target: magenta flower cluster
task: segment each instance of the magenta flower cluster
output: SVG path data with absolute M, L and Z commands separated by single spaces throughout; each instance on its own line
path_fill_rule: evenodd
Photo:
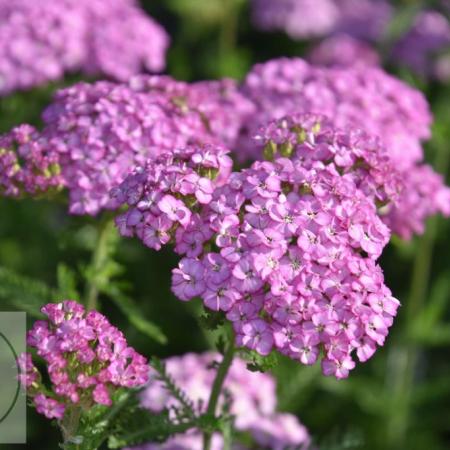
M 308 433 L 304 426 L 299 423 L 296 417 L 290 414 L 276 412 L 276 386 L 274 378 L 268 374 L 249 371 L 244 361 L 239 358 L 235 358 L 226 377 L 224 384 L 224 389 L 231 397 L 231 412 L 234 416 L 235 420 L 234 424 L 238 432 L 245 432 L 250 434 L 259 449 L 282 450 L 286 448 L 306 448 L 310 441 Z M 187 354 L 180 357 L 171 357 L 165 361 L 167 372 L 195 404 L 198 413 L 204 413 L 206 408 L 216 372 L 212 369 L 212 363 L 220 361 L 221 356 L 214 353 L 203 354 Z M 179 407 L 178 401 L 170 395 L 158 378 L 157 374 L 151 371 L 149 382 L 141 397 L 142 406 L 157 413 L 166 408 Z M 149 443 L 134 450 L 154 450 L 158 449 L 171 450 L 201 450 L 202 439 L 200 434 L 196 430 L 173 438 L 161 445 Z M 213 439 L 213 449 L 221 449 L 223 445 L 222 438 L 218 433 Z M 219 409 L 224 401 L 223 393 L 219 400 Z M 237 447 L 243 450 L 246 447 Z
M 25 193 L 34 196 L 48 192 L 51 188 L 55 189 L 59 188 L 62 182 L 58 158 L 46 149 L 40 146 L 37 140 L 37 135 L 36 130 L 32 127 L 27 125 L 23 125 L 13 129 L 9 134 L 0 137 L 0 195 L 17 197 Z
M 392 231 L 407 239 L 424 226 L 426 218 L 438 211 L 448 216 L 450 208 L 450 191 L 444 184 L 442 178 L 429 169 L 424 169 L 422 141 L 430 136 L 431 115 L 425 98 L 421 93 L 387 74 L 378 68 L 353 67 L 344 69 L 312 66 L 300 59 L 281 58 L 257 65 L 249 72 L 241 90 L 256 104 L 256 112 L 248 122 L 240 141 L 239 150 L 243 158 L 260 159 L 260 147 L 254 145 L 253 137 L 259 134 L 261 125 L 272 120 L 299 113 L 317 113 L 326 115 L 336 127 L 344 129 L 361 129 L 378 138 L 388 151 L 392 163 L 400 173 L 404 185 L 409 186 L 403 190 L 397 203 L 408 205 L 414 218 L 395 212 L 395 204 L 383 212 Z M 423 176 L 420 188 L 415 182 L 419 176 Z M 426 201 L 420 192 L 429 194 Z
M 383 34 L 390 20 L 392 13 L 392 9 L 388 1 L 383 0 L 252 0 L 252 16 L 254 24 L 259 28 L 265 31 L 285 31 L 292 39 L 304 39 L 327 36 L 334 33 L 343 32 L 361 38 L 375 40 Z
M 169 42 L 168 36 L 162 27 L 143 12 L 135 0 L 115 0 L 109 3 L 102 0 L 0 0 L 0 95 L 5 95 L 18 90 L 28 89 L 52 80 L 61 79 L 66 72 L 82 71 L 88 75 L 100 74 L 120 80 L 126 80 L 131 76 L 144 70 L 159 71 L 163 69 L 165 64 L 165 55 Z
M 172 276 L 172 290 L 183 302 L 200 296 L 209 309 L 225 312 L 234 327 L 237 344 L 266 355 L 274 349 L 305 364 L 314 364 L 323 348 L 322 366 L 325 374 L 346 377 L 355 364 L 352 358 L 354 349 L 362 362 L 374 353 L 377 344 L 382 346 L 399 304 L 384 284 L 381 270 L 375 263 L 389 239 L 389 230 L 378 217 L 374 202 L 361 189 L 372 189 L 372 195 L 385 195 L 388 190 L 380 189 L 380 194 L 375 194 L 369 176 L 363 177 L 365 169 L 350 171 L 352 156 L 350 149 L 341 149 L 342 164 L 324 164 L 321 160 L 329 157 L 333 143 L 325 140 L 317 145 L 318 159 L 304 164 L 300 155 L 291 160 L 280 156 L 272 162 L 256 162 L 248 169 L 232 173 L 225 182 L 221 175 L 212 190 L 212 182 L 185 182 L 191 170 L 179 170 L 186 164 L 175 155 L 166 155 L 167 168 L 150 164 L 144 169 L 136 170 L 114 194 L 116 199 L 131 206 L 117 221 L 121 234 L 127 236 L 137 234 L 146 245 L 157 250 L 164 244 L 171 242 L 175 245 L 175 251 L 183 257 Z M 188 149 L 200 161 L 210 158 L 211 148 Z M 302 135 L 309 131 L 299 128 L 295 131 Z
M 47 316 L 47 320 L 38 320 L 28 334 L 27 343 L 45 362 L 51 385 L 50 390 L 45 387 L 39 372 L 34 365 L 30 354 L 23 354 L 19 360 L 22 370 L 21 379 L 38 412 L 49 418 L 62 419 L 66 409 L 73 404 L 88 410 L 93 404 L 112 405 L 111 394 L 120 387 L 131 388 L 145 384 L 148 379 L 148 368 L 146 359 L 129 346 L 123 334 L 108 322 L 107 318 L 96 311 L 86 312 L 83 306 L 74 301 L 66 300 L 60 303 L 48 304 L 42 308 L 42 313 Z
M 436 78 L 444 82 L 450 80 L 450 22 L 449 18 L 437 11 L 429 10 L 424 10 L 417 15 L 410 29 L 397 43 L 394 47 L 392 53 L 392 59 L 398 63 L 402 64 L 424 77 L 429 77 Z
M 328 166 L 332 165 L 340 174 L 351 178 L 355 185 L 360 190 L 377 205 L 385 205 L 397 202 L 400 194 L 404 188 L 402 173 L 398 171 L 389 154 L 378 138 L 356 129 L 343 130 L 335 129 L 325 116 L 314 114 L 297 114 L 273 121 L 262 127 L 254 137 L 255 144 L 260 150 L 260 154 L 270 159 L 276 156 L 289 156 L 307 169 L 314 169 L 318 164 Z
M 203 219 L 197 211 L 212 200 L 215 187 L 227 180 L 232 168 L 232 161 L 225 149 L 210 145 L 192 146 L 182 149 L 164 153 L 149 161 L 145 167 L 138 168 L 117 188 L 110 193 L 116 206 L 127 204 L 130 208 L 125 213 L 117 217 L 116 222 L 122 236 L 138 236 L 146 246 L 158 250 L 170 241 L 176 239 L 175 251 L 182 255 L 187 252 L 200 254 L 203 249 L 203 244 L 211 238 L 212 232 L 203 225 Z
M 253 126 L 250 120 L 246 126 L 250 131 L 243 142 L 241 150 L 254 159 L 260 155 L 250 153 L 255 151 L 252 138 L 258 127 L 273 119 L 277 119 L 290 114 L 305 113 L 323 114 L 331 119 L 337 128 L 359 128 L 381 139 L 388 149 L 397 165 L 409 166 L 424 157 L 420 141 L 429 138 L 432 119 L 428 104 L 422 93 L 386 73 L 382 69 L 358 67 L 344 69 L 316 67 L 299 58 L 279 58 L 254 66 L 247 76 L 242 87 L 242 92 L 255 103 L 257 112 L 252 116 Z
M 44 128 L 40 131 L 21 127 L 32 135 L 32 143 L 17 141 L 17 154 L 29 165 L 45 165 L 48 158 L 57 163 L 61 174 L 48 180 L 47 184 L 60 184 L 69 190 L 70 200 L 70 212 L 74 214 L 97 214 L 100 210 L 114 208 L 109 196 L 109 191 L 123 181 L 126 174 L 135 166 L 144 164 L 147 159 L 157 155 L 161 152 L 199 142 L 222 142 L 231 143 L 237 138 L 243 117 L 253 112 L 253 105 L 238 92 L 236 84 L 230 80 L 213 81 L 190 84 L 176 81 L 168 77 L 139 76 L 130 80 L 130 84 L 117 84 L 109 82 L 81 83 L 57 92 L 54 101 L 43 113 Z M 16 177 L 30 177 L 26 191 L 30 192 L 34 189 L 45 190 L 42 179 L 35 180 L 21 170 L 10 168 L 16 157 L 9 151 L 6 156 L 0 156 L 0 163 L 6 167 L 0 179 L 5 195 L 18 195 Z M 19 132 L 14 130 L 1 139 L 7 143 L 14 140 Z M 46 159 L 36 161 L 35 153 L 46 155 Z M 32 155 L 29 150 L 31 144 L 35 150 Z
M 308 61 L 315 65 L 321 66 L 346 68 L 357 65 L 364 67 L 377 66 L 381 65 L 380 57 L 376 50 L 368 43 L 353 37 L 346 34 L 337 34 L 323 40 L 312 48 L 307 57 Z
M 409 172 L 403 174 L 403 180 L 404 188 L 401 195 L 395 205 L 395 207 L 388 207 L 381 211 L 383 215 L 383 220 L 391 230 L 395 230 L 398 235 L 405 239 L 411 239 L 414 234 L 420 234 L 424 233 L 427 218 L 436 214 L 441 213 L 446 217 L 450 217 L 450 188 L 445 185 L 443 176 L 435 172 L 433 168 L 427 164 L 422 164 L 409 169 Z
M 406 238 L 411 238 L 412 233 L 423 234 L 426 218 L 440 212 L 450 217 L 450 189 L 445 186 L 442 176 L 434 172 L 430 166 L 424 164 L 412 166 L 406 171 L 394 164 L 386 150 L 377 139 L 355 130 L 346 132 L 334 130 L 325 118 L 315 115 L 294 115 L 269 123 L 266 127 L 262 127 L 255 139 L 260 146 L 260 152 L 274 154 L 287 151 L 305 167 L 309 168 L 319 161 L 331 164 L 341 173 L 351 176 L 357 187 L 378 206 L 378 213 L 391 230 Z

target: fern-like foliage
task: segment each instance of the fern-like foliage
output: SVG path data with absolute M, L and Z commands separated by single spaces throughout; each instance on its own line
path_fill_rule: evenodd
M 179 433 L 184 433 L 190 429 L 196 427 L 196 422 L 175 423 L 170 418 L 169 411 L 165 410 L 158 414 L 154 414 L 137 406 L 127 408 L 116 423 L 108 438 L 108 447 L 112 449 L 122 448 L 126 446 L 130 446 L 137 445 L 148 442 L 164 442 L 169 438 Z
M 154 357 L 150 361 L 150 365 L 157 373 L 158 380 L 162 382 L 165 388 L 179 403 L 180 407 L 174 408 L 173 409 L 175 416 L 180 423 L 187 420 L 192 421 L 197 419 L 196 409 L 194 403 L 181 388 L 178 387 L 172 377 L 167 373 L 165 364 L 159 359 Z
M 1 309 L 8 308 L 12 308 L 26 312 L 32 316 L 37 317 L 41 317 L 40 308 L 45 304 L 51 301 L 56 294 L 56 291 L 40 281 L 20 275 L 13 271 L 4 267 L 0 267 L 0 299 L 2 303 Z

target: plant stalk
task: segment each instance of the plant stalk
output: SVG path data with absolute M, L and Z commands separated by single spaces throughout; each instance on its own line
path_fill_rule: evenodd
M 109 218 L 107 218 L 100 223 L 96 242 L 92 257 L 91 263 L 88 269 L 88 279 L 86 287 L 85 303 L 87 310 L 93 310 L 98 308 L 98 298 L 100 290 L 100 285 L 105 282 L 103 273 L 112 251 L 111 247 L 114 243 L 112 237 L 115 230 L 113 221 Z
M 231 334 L 226 352 L 225 353 L 222 361 L 217 371 L 216 377 L 213 384 L 207 408 L 206 415 L 215 416 L 218 402 L 223 386 L 227 374 L 232 363 L 235 351 L 234 338 L 233 334 Z M 212 442 L 212 433 L 209 431 L 205 431 L 203 437 L 203 450 L 210 450 Z

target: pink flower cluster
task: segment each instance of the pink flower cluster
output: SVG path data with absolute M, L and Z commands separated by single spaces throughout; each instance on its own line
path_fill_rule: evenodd
M 433 77 L 439 79 L 444 82 L 450 80 L 450 22 L 449 18 L 437 11 L 429 10 L 424 10 L 417 15 L 411 28 L 399 41 L 395 46 L 392 53 L 392 57 L 395 62 L 399 62 L 424 77 Z
M 62 418 L 67 407 L 74 404 L 87 409 L 96 403 L 111 406 L 111 394 L 120 387 L 131 388 L 145 384 L 148 379 L 148 368 L 146 359 L 128 345 L 124 336 L 118 329 L 111 325 L 105 317 L 96 311 L 85 312 L 84 307 L 74 301 L 66 300 L 61 303 L 48 304 L 41 309 L 48 319 L 35 322 L 27 337 L 27 343 L 31 348 L 36 349 L 37 355 L 43 358 L 46 364 L 51 386 L 50 390 L 44 387 L 39 372 L 33 364 L 30 354 L 22 355 L 20 362 L 23 372 L 21 378 L 39 413 L 43 414 L 48 418 Z
M 288 156 L 297 161 L 306 169 L 312 169 L 319 164 L 332 165 L 341 174 L 351 177 L 356 186 L 360 190 L 377 205 L 384 205 L 396 202 L 404 188 L 402 174 L 392 162 L 389 154 L 378 138 L 371 136 L 360 130 L 355 129 L 343 130 L 335 129 L 326 117 L 314 114 L 297 114 L 273 121 L 262 127 L 254 138 L 255 143 L 260 149 L 260 154 L 270 158 L 277 156 Z
M 175 238 L 177 243 L 174 250 L 183 255 L 189 249 L 201 252 L 204 244 L 211 236 L 211 232 L 203 225 L 203 221 L 198 212 L 202 205 L 209 203 L 212 199 L 215 187 L 226 181 L 232 168 L 232 161 L 224 148 L 209 145 L 193 146 L 164 153 L 149 161 L 145 167 L 138 168 L 116 189 L 110 193 L 116 206 L 125 204 L 130 207 L 125 213 L 117 217 L 116 223 L 123 237 L 137 235 L 145 245 L 156 250 Z
M 325 114 L 334 126 L 347 130 L 359 128 L 380 139 L 405 186 L 397 202 L 398 205 L 408 205 L 414 217 L 412 221 L 408 215 L 396 213 L 394 204 L 382 211 L 389 216 L 385 219 L 393 231 L 404 238 L 408 238 L 419 229 L 423 229 L 423 224 L 428 216 L 440 212 L 447 216 L 450 208 L 450 191 L 444 185 L 441 177 L 423 166 L 423 151 L 421 141 L 430 137 L 431 115 L 426 101 L 422 94 L 376 68 L 353 67 L 344 69 L 315 67 L 300 59 L 283 58 L 255 66 L 247 76 L 242 89 L 247 96 L 254 101 L 257 111 L 247 123 L 240 141 L 241 158 L 259 159 L 261 155 L 261 146 L 255 146 L 252 138 L 260 133 L 261 125 L 292 114 L 307 113 Z M 419 187 L 416 182 L 419 176 L 424 176 Z
M 446 217 L 450 217 L 450 188 L 444 185 L 444 181 L 443 176 L 435 172 L 432 167 L 426 164 L 422 164 L 412 168 L 404 175 L 403 179 L 404 187 L 403 192 L 395 206 L 382 209 L 383 217 L 383 221 L 400 236 L 405 239 L 411 239 L 414 234 L 421 234 L 425 231 L 426 219 L 431 216 L 440 213 Z
M 244 137 L 241 150 L 248 157 L 258 158 L 251 139 L 259 126 L 271 120 L 280 118 L 290 114 L 307 113 L 323 114 L 332 120 L 334 126 L 341 128 L 359 128 L 381 139 L 386 146 L 396 164 L 406 167 L 423 158 L 421 141 L 429 138 L 432 119 L 427 101 L 421 92 L 412 88 L 378 68 L 353 67 L 344 69 L 319 67 L 312 66 L 300 58 L 280 58 L 256 65 L 248 74 L 242 86 L 243 93 L 255 103 L 257 111 L 247 123 L 248 132 Z
M 324 36 L 339 32 L 343 32 L 357 37 L 375 40 L 384 32 L 391 18 L 392 8 L 387 0 L 280 0 L 276 1 L 270 0 L 252 0 L 252 13 L 253 21 L 257 27 L 265 31 L 279 30 L 286 32 L 292 39 L 305 39 Z
M 131 169 L 163 151 L 199 142 L 223 142 L 230 143 L 236 139 L 240 129 L 242 117 L 253 111 L 253 105 L 240 94 L 235 83 L 230 80 L 225 80 L 190 84 L 176 81 L 168 77 L 139 76 L 130 80 L 130 84 L 117 84 L 109 82 L 83 83 L 58 91 L 53 102 L 43 114 L 44 127 L 41 132 L 33 131 L 32 144 L 37 152 L 48 155 L 59 164 L 61 175 L 56 181 L 61 182 L 70 192 L 70 212 L 74 214 L 96 214 L 102 209 L 112 209 L 113 205 L 109 197 L 109 190 L 120 183 Z M 10 179 L 15 173 L 10 169 L 1 175 L 3 185 L 13 185 L 15 181 Z M 29 144 L 19 147 L 17 153 L 27 160 L 29 152 Z M 9 154 L 1 159 L 7 169 L 10 165 L 15 155 Z M 7 135 L 2 139 L 7 142 L 17 135 L 14 130 L 11 135 Z M 28 191 L 34 189 L 31 178 Z M 5 194 L 14 195 L 15 191 L 7 190 Z M 46 186 L 38 185 L 40 191 Z
M 385 149 L 376 138 L 372 138 L 361 131 L 335 131 L 325 118 L 315 115 L 294 115 L 269 123 L 266 127 L 262 127 L 255 140 L 260 146 L 260 153 L 270 156 L 287 152 L 304 167 L 310 168 L 319 162 L 330 164 L 340 173 L 350 176 L 357 187 L 379 207 L 378 213 L 389 228 L 404 238 L 410 239 L 413 233 L 423 233 L 426 219 L 430 216 L 439 213 L 450 216 L 450 188 L 446 187 L 442 177 L 433 171 L 431 167 L 425 164 L 415 165 L 406 170 L 399 170 L 391 160 Z
M 382 346 L 399 304 L 384 284 L 381 270 L 375 263 L 389 239 L 389 230 L 378 217 L 374 202 L 360 189 L 372 189 L 371 195 L 386 195 L 387 189 L 378 194 L 369 176 L 364 177 L 366 168 L 345 171 L 354 157 L 349 149 L 341 148 L 341 165 L 327 164 L 313 158 L 304 165 L 300 155 L 292 160 L 282 157 L 270 162 L 255 162 L 250 168 L 231 174 L 226 181 L 212 186 L 209 181 L 207 190 L 198 182 L 183 192 L 186 176 L 172 160 L 178 160 L 177 154 L 165 157 L 170 164 L 164 169 L 151 164 L 128 178 L 115 195 L 118 201 L 133 206 L 117 220 L 121 235 L 129 236 L 135 233 L 150 247 L 156 249 L 169 242 L 174 242 L 176 252 L 183 256 L 178 268 L 173 271 L 172 290 L 183 302 L 200 296 L 207 308 L 224 311 L 235 328 L 237 343 L 266 355 L 274 349 L 305 364 L 313 364 L 319 357 L 320 349 L 324 350 L 322 363 L 324 374 L 346 377 L 355 364 L 351 356 L 354 350 L 362 362 L 374 353 L 377 344 Z M 333 143 L 325 140 L 317 145 L 325 160 L 332 154 Z M 211 151 L 188 149 L 199 161 L 210 156 Z M 177 175 L 167 177 L 171 171 Z
M 165 53 L 169 43 L 169 39 L 164 29 L 142 11 L 135 0 L 115 0 L 109 3 L 102 0 L 0 0 L 0 96 L 62 78 L 65 72 L 82 71 L 89 75 L 102 74 L 122 81 L 144 70 L 159 71 L 163 69 L 165 64 Z
M 236 81 L 229 79 L 212 80 L 189 83 L 175 80 L 167 76 L 136 76 L 130 82 L 130 86 L 134 91 L 148 93 L 162 93 L 185 114 L 196 115 L 200 117 L 207 131 L 227 146 L 232 147 L 238 138 L 242 124 L 255 112 L 255 107 L 252 101 L 248 99 L 239 91 Z
M 245 362 L 239 358 L 235 358 L 224 382 L 224 389 L 231 395 L 231 412 L 235 417 L 235 427 L 240 432 L 248 432 L 252 437 L 258 449 L 282 450 L 287 447 L 306 448 L 310 441 L 308 433 L 304 426 L 300 424 L 295 416 L 276 412 L 276 389 L 275 380 L 268 374 L 247 371 Z M 168 373 L 179 387 L 186 393 L 196 406 L 199 413 L 204 413 L 206 408 L 216 372 L 212 369 L 212 363 L 220 361 L 221 356 L 213 353 L 204 354 L 187 354 L 183 356 L 168 358 L 165 363 Z M 158 379 L 156 374 L 151 373 L 148 385 L 142 395 L 142 405 L 154 412 L 159 412 L 165 408 L 176 407 L 180 405 L 167 391 Z M 140 450 L 152 450 L 156 449 L 173 450 L 201 450 L 201 434 L 194 431 L 186 434 L 172 438 L 164 444 L 149 444 L 139 447 Z M 213 444 L 213 449 L 221 449 L 223 444 L 221 436 L 215 434 Z M 237 444 L 232 448 L 244 450 L 243 446 Z M 219 400 L 219 407 L 224 401 L 223 395 Z
M 62 182 L 58 158 L 46 149 L 41 147 L 37 141 L 37 135 L 36 130 L 32 127 L 27 125 L 23 125 L 13 129 L 9 134 L 0 137 L 0 194 L 5 196 L 18 197 L 25 193 L 36 196 L 47 191 L 52 188 L 56 189 L 60 187 Z
M 343 68 L 358 65 L 364 67 L 377 66 L 381 65 L 380 57 L 374 48 L 364 41 L 357 39 L 345 34 L 338 34 L 327 38 L 312 48 L 307 58 L 312 64 L 321 66 L 334 67 L 339 67 Z

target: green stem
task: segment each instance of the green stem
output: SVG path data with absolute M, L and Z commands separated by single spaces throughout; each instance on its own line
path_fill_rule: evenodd
M 235 351 L 234 340 L 234 336 L 231 334 L 227 350 L 224 355 L 224 357 L 218 369 L 212 388 L 207 408 L 206 415 L 211 416 L 215 416 L 218 402 L 226 376 L 232 363 Z M 212 441 L 212 433 L 209 431 L 205 431 L 203 437 L 203 450 L 210 450 Z
M 93 310 L 97 308 L 98 298 L 101 284 L 105 283 L 104 276 L 104 269 L 113 251 L 112 247 L 114 244 L 113 238 L 115 232 L 114 223 L 110 218 L 107 218 L 102 221 L 99 226 L 96 244 L 93 252 L 91 264 L 88 269 L 88 279 L 86 287 L 85 302 L 87 310 Z
M 73 444 L 72 440 L 77 434 L 78 429 L 81 415 L 81 407 L 74 406 L 67 409 L 61 422 L 59 422 L 60 427 L 63 437 L 63 448 L 72 449 L 78 449 L 78 444 Z
M 235 68 L 230 67 L 230 59 L 234 56 L 236 48 L 238 33 L 238 29 L 239 11 L 242 4 L 241 0 L 223 0 L 223 15 L 218 34 L 217 50 L 218 52 L 218 68 L 220 76 L 236 76 L 235 72 Z
M 219 45 L 220 53 L 222 57 L 227 56 L 234 48 L 236 44 L 237 36 L 237 6 L 235 0 L 224 0 L 224 19 L 221 25 L 219 40 Z
M 394 348 L 391 357 L 393 364 L 393 371 L 388 381 L 391 389 L 391 402 L 390 415 L 387 425 L 387 447 L 392 449 L 403 448 L 409 425 L 411 403 L 414 384 L 414 378 L 421 349 L 420 346 L 409 341 L 400 343 L 398 347 Z M 434 246 L 438 231 L 438 218 L 434 217 L 429 220 L 426 232 L 419 242 L 413 265 L 409 297 L 404 307 L 405 325 L 407 333 L 417 317 L 421 312 L 426 300 L 429 286 L 432 264 Z M 436 146 L 437 151 L 435 165 L 446 174 L 449 162 L 449 153 L 442 143 Z

